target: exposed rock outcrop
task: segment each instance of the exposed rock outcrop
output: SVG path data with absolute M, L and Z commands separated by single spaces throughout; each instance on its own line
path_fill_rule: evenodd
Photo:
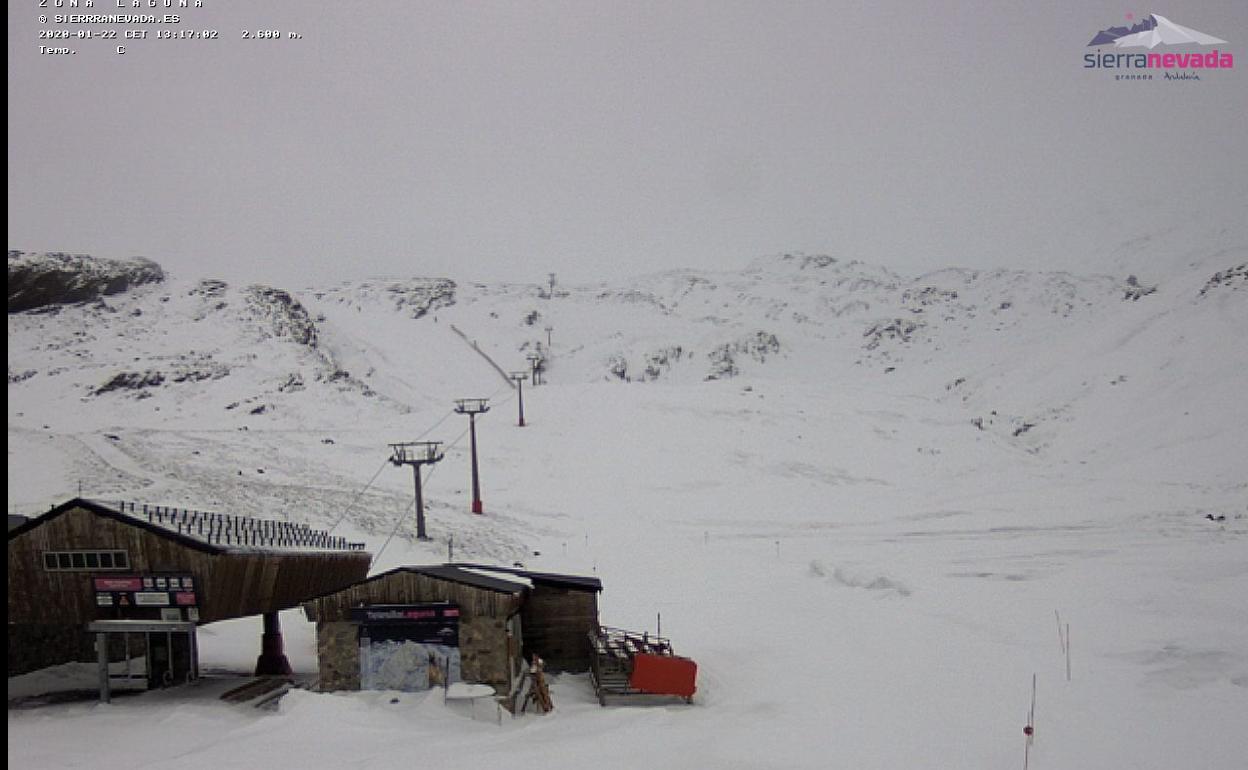
M 50 306 L 82 303 L 125 292 L 137 286 L 164 281 L 165 275 L 161 267 L 153 261 L 143 258 L 117 260 L 62 253 L 32 253 L 10 250 L 8 254 L 8 313 L 22 312 Z

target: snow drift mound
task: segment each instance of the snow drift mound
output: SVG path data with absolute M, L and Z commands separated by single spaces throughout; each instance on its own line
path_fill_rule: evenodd
M 74 304 L 124 292 L 142 284 L 163 282 L 166 276 L 157 263 L 144 258 L 117 260 L 61 253 L 32 253 L 10 250 L 8 254 L 8 313 L 20 312 L 53 305 Z

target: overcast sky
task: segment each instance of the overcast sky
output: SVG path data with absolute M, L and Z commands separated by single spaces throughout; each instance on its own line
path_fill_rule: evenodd
M 9 248 L 155 258 L 176 275 L 305 285 L 373 275 L 443 275 L 472 280 L 543 280 L 550 270 L 571 283 L 677 268 L 734 269 L 761 255 L 797 250 L 864 259 L 912 273 L 952 265 L 1095 270 L 1113 245 L 1194 215 L 1231 224 L 1248 217 L 1248 2 L 1204 0 L 1150 7 L 1092 0 L 1029 3 L 880 0 L 841 2 L 418 2 L 414 0 L 204 0 L 204 10 L 179 11 L 185 22 L 163 28 L 219 31 L 211 40 L 39 40 L 39 29 L 157 29 L 136 24 L 38 24 L 38 0 L 8 3 Z M 1081 65 L 1096 31 L 1152 12 L 1227 41 L 1236 68 L 1204 73 L 1200 82 L 1123 82 Z M 243 29 L 301 33 L 302 39 L 243 40 Z M 75 55 L 39 55 L 39 44 L 68 45 Z M 95 12 L 117 12 L 114 0 L 97 0 Z

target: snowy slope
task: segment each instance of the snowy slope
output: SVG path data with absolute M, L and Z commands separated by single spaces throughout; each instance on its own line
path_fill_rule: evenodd
M 996 767 L 1019 763 L 1033 672 L 1039 688 L 1033 767 L 1241 767 L 1248 743 L 1238 725 L 1248 707 L 1248 484 L 1245 463 L 1248 279 L 1246 251 L 1212 238 L 1135 277 L 951 269 L 916 277 L 824 255 L 778 254 L 731 273 L 676 270 L 607 286 L 487 285 L 446 278 L 370 279 L 327 288 L 249 287 L 174 278 L 89 303 L 9 314 L 9 509 L 31 514 L 76 493 L 286 517 L 368 541 L 378 569 L 443 558 L 453 536 L 457 556 L 598 574 L 605 622 L 662 630 L 701 665 L 696 706 L 599 709 L 583 677 L 559 678 L 553 715 L 488 724 L 421 695 L 292 693 L 274 715 L 222 705 L 211 688 L 147 694 L 104 708 L 81 704 L 9 711 L 10 759 L 22 766 L 67 766 L 98 757 L 101 736 L 117 736 L 104 765 L 176 762 L 181 766 L 395 765 L 414 757 L 453 768 L 499 761 L 515 767 Z M 411 541 L 410 476 L 385 464 L 387 441 L 443 439 L 450 451 L 425 484 L 432 544 Z M 238 621 L 203 629 L 205 659 L 222 677 L 254 663 L 257 623 Z M 495 408 L 480 421 L 484 517 L 469 515 L 465 419 L 450 412 L 453 398 L 489 396 Z M 547 356 L 546 385 L 523 391 L 528 428 L 515 428 L 516 396 L 496 369 L 522 369 L 533 351 Z M 295 666 L 314 670 L 310 628 L 293 611 L 284 619 Z M 1072 680 L 1057 646 L 1054 611 L 1072 625 Z M 10 680 L 10 696 L 37 685 Z

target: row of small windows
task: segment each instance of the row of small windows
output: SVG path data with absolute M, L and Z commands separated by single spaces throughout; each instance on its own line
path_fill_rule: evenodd
M 43 552 L 45 570 L 52 571 L 103 570 L 125 570 L 129 569 L 128 555 L 126 551 L 111 551 L 102 551 Z

